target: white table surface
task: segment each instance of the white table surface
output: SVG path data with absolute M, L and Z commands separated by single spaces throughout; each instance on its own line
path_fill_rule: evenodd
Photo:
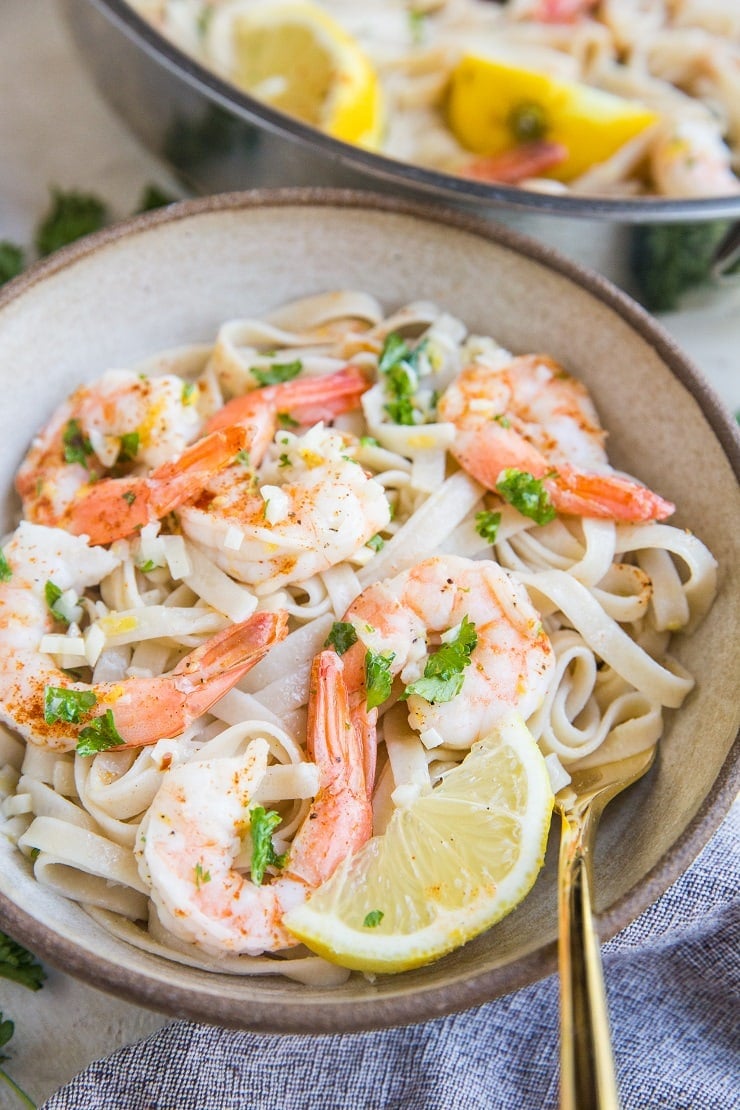
M 140 146 L 102 101 L 77 59 L 53 0 L 2 0 L 0 7 L 0 238 L 29 245 L 38 217 L 47 206 L 50 186 L 97 192 L 108 201 L 115 216 L 123 217 L 135 207 L 143 186 L 154 182 L 175 196 L 181 191 L 164 166 Z M 168 1019 L 94 990 L 52 968 L 42 992 L 34 993 L 0 978 L 0 1009 L 16 1023 L 15 1035 L 9 1047 L 8 1073 L 39 1103 L 91 1061 L 155 1030 Z M 662 322 L 715 387 L 722 400 L 734 412 L 740 410 L 740 286 L 693 294 L 682 303 L 681 311 L 662 316 Z M 588 235 L 573 239 L 573 225 L 542 218 L 527 228 L 579 261 L 602 269 L 609 276 L 619 276 L 619 261 L 613 258 L 614 230 L 607 225 L 591 225 Z M 0 1110 L 20 1105 L 0 1084 Z

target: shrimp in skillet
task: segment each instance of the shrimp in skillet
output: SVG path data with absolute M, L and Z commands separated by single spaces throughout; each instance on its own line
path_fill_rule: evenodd
M 346 439 L 318 424 L 301 437 L 289 432 L 278 432 L 267 481 L 260 483 L 253 469 L 237 465 L 223 470 L 194 501 L 181 507 L 177 514 L 184 533 L 229 575 L 253 587 L 258 595 L 304 580 L 350 558 L 389 523 L 391 511 L 384 489 L 349 454 Z
M 160 921 L 173 935 L 213 955 L 262 953 L 284 949 L 298 943 L 281 923 L 285 912 L 304 901 L 310 891 L 329 878 L 341 861 L 364 844 L 372 832 L 371 781 L 365 780 L 361 739 L 350 724 L 342 660 L 332 651 L 321 652 L 314 661 L 309 704 L 308 757 L 318 765 L 319 789 L 307 817 L 294 838 L 280 873 L 258 884 L 236 866 L 244 837 L 250 830 L 250 805 L 266 768 L 268 747 L 264 740 L 254 739 L 242 756 L 185 763 L 169 770 L 140 828 L 135 850 L 142 879 L 148 884 Z
M 258 459 L 269 444 L 282 410 L 296 415 L 299 420 L 312 420 L 318 407 L 332 415 L 357 405 L 368 384 L 360 372 L 350 367 L 323 378 L 306 378 L 256 390 L 226 405 L 208 425 L 190 400 L 197 386 L 171 375 L 143 378 L 128 372 L 110 372 L 96 383 L 77 390 L 58 410 L 34 442 L 17 475 L 16 484 L 27 518 L 39 524 L 62 527 L 99 545 L 124 537 L 148 522 L 159 519 L 199 493 L 216 474 L 246 452 Z
M 157 677 L 90 684 L 74 681 L 54 664 L 53 659 L 39 650 L 41 639 L 54 625 L 44 590 L 49 581 L 63 591 L 73 589 L 78 593 L 98 583 L 117 566 L 120 560 L 104 548 L 89 546 L 85 539 L 58 529 L 22 522 L 3 549 L 5 573 L 0 585 L 0 719 L 36 745 L 59 751 L 74 750 L 83 731 L 102 732 L 111 741 L 100 746 L 131 747 L 154 743 L 160 738 L 177 736 L 234 686 L 287 631 L 284 613 L 257 613 L 248 620 L 225 629 L 184 657 L 172 671 Z
M 438 407 L 440 419 L 455 424 L 457 432 L 451 452 L 465 470 L 490 490 L 496 490 L 503 471 L 512 469 L 541 480 L 555 508 L 563 513 L 633 522 L 665 519 L 675 510 L 672 504 L 632 479 L 612 471 L 604 447 L 605 435 L 585 386 L 566 373 L 552 358 L 542 355 L 528 355 L 513 358 L 498 370 L 479 364 L 468 366 L 444 392 Z
M 543 702 L 554 661 L 553 651 L 538 614 L 523 587 L 497 563 L 441 555 L 426 560 L 388 580 L 371 585 L 351 604 L 344 619 L 354 626 L 358 640 L 344 655 L 355 729 L 373 731 L 377 710 L 364 711 L 368 672 L 368 655 L 384 661 L 391 676 L 399 675 L 408 687 L 429 674 L 428 662 L 439 649 L 457 638 L 465 620 L 468 631 L 468 649 L 457 653 L 460 678 L 445 690 L 444 683 L 419 683 L 420 692 L 408 693 L 409 723 L 429 748 L 440 744 L 465 749 L 487 734 L 507 712 L 515 709 L 527 719 Z

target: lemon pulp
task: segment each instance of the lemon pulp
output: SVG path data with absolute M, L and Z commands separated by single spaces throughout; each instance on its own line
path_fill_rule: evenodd
M 447 774 L 436 788 L 395 811 L 384 834 L 371 839 L 301 906 L 290 911 L 283 920 L 287 928 L 310 948 L 335 963 L 362 971 L 399 972 L 431 962 L 488 928 L 515 907 L 530 890 L 542 865 L 554 799 L 544 759 L 522 719 L 512 715 L 490 736 L 475 744 L 462 763 Z

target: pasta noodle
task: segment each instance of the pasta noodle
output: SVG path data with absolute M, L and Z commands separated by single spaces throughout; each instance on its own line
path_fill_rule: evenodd
M 265 441 L 263 459 L 233 459 L 169 512 L 99 548 L 55 525 L 23 522 L 4 546 L 3 604 L 13 621 L 33 590 L 16 582 L 29 560 L 55 559 L 62 568 L 98 555 L 85 588 L 52 589 L 55 571 L 39 570 L 48 606 L 32 652 L 64 686 L 73 677 L 127 691 L 125 701 L 230 630 L 264 615 L 287 613 L 288 633 L 221 696 L 169 734 L 166 719 L 157 733 L 159 701 L 140 703 L 155 730 L 142 747 L 103 742 L 91 755 L 74 750 L 78 727 L 42 736 L 14 709 L 8 679 L 0 695 L 3 718 L 11 728 L 0 727 L 1 829 L 31 861 L 38 882 L 79 904 L 114 934 L 153 953 L 209 970 L 240 975 L 279 973 L 305 983 L 333 985 L 348 974 L 299 948 L 218 947 L 171 930 L 144 848 L 175 772 L 203 775 L 203 790 L 252 752 L 265 761 L 250 801 L 277 816 L 268 861 L 268 891 L 279 880 L 281 856 L 300 840 L 321 786 L 321 760 L 309 756 L 311 663 L 371 588 L 414 572 L 432 556 L 453 574 L 490 567 L 525 591 L 537 611 L 554 660 L 527 723 L 545 755 L 555 788 L 568 781 L 569 771 L 651 745 L 662 733 L 664 707 L 678 708 L 694 684 L 668 653 L 671 634 L 694 627 L 713 602 L 716 563 L 697 536 L 653 519 L 665 502 L 601 463 L 595 480 L 602 497 L 611 497 L 615 482 L 648 499 L 652 514 L 633 521 L 564 511 L 543 524 L 461 467 L 459 453 L 467 428 L 449 419 L 451 398 L 473 371 L 494 380 L 517 367 L 541 388 L 563 388 L 584 406 L 579 386 L 539 355 L 516 359 L 490 337 L 469 335 L 463 323 L 426 302 L 408 305 L 389 315 L 368 295 L 344 290 L 283 306 L 264 320 L 226 321 L 211 347 L 170 352 L 133 369 L 122 393 L 126 405 L 143 390 L 149 403 L 166 376 L 184 406 L 197 392 L 196 435 L 236 401 L 286 396 L 309 380 L 328 406 L 328 422 L 316 422 L 315 401 L 304 424 L 291 417 Z M 476 730 L 461 727 L 467 708 L 462 693 L 455 730 L 447 730 L 444 713 L 418 721 L 396 685 L 379 707 L 372 827 L 378 835 L 409 791 L 431 788 L 466 757 Z M 220 532 L 222 548 L 250 551 L 235 573 L 217 566 L 217 544 L 205 533 L 213 517 L 228 510 L 231 483 L 237 483 L 242 524 Z M 361 410 L 332 409 L 335 383 L 345 384 L 348 362 L 364 368 Z M 489 413 L 489 398 L 470 401 L 472 415 L 508 432 L 519 419 L 514 411 Z M 232 866 L 245 882 L 255 870 L 254 838 L 245 832 Z M 267 517 L 267 501 L 284 498 L 301 519 L 299 532 L 283 531 L 286 511 Z M 32 521 L 45 508 L 37 493 L 48 477 L 41 470 L 24 506 Z M 341 547 L 339 516 L 358 514 L 364 526 Z M 77 404 L 110 396 L 106 377 L 77 397 Z M 139 458 L 118 481 L 158 472 Z M 400 679 L 411 683 L 421 673 L 412 653 Z M 92 498 L 106 492 L 104 481 L 89 483 Z M 163 419 L 156 445 L 160 452 L 169 429 Z M 499 624 L 516 620 L 503 601 Z M 20 471 L 33 466 L 41 436 Z M 370 652 L 376 629 L 361 629 Z M 109 433 L 133 449 L 118 426 Z M 601 431 L 580 431 L 601 445 Z M 256 522 L 244 507 L 258 505 Z M 100 446 L 110 457 L 109 435 Z
M 580 5 L 550 0 L 509 0 L 505 4 L 478 0 L 376 0 L 369 6 L 346 0 L 321 0 L 321 5 L 359 43 L 380 78 L 385 100 L 385 128 L 380 147 L 390 157 L 452 174 L 513 183 L 529 189 L 619 196 L 658 195 L 684 197 L 729 195 L 739 192 L 740 140 L 740 20 L 734 0 L 697 3 L 690 0 L 584 0 Z M 560 80 L 575 82 L 634 101 L 658 115 L 658 122 L 632 138 L 626 137 L 615 152 L 559 182 L 543 169 L 528 169 L 526 160 L 515 177 L 498 176 L 494 162 L 488 166 L 473 157 L 451 130 L 448 108 L 449 81 L 460 58 L 472 51 Z M 133 6 L 176 44 L 225 78 L 238 81 L 232 20 L 259 0 L 132 0 Z

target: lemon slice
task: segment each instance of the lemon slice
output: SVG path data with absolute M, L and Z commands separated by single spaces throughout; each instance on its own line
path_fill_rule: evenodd
M 460 766 L 449 772 L 435 789 L 395 811 L 383 835 L 372 838 L 302 905 L 285 915 L 284 925 L 310 948 L 332 962 L 360 971 L 399 972 L 429 963 L 465 943 L 511 911 L 531 889 L 543 861 L 554 799 L 544 758 L 520 717 L 511 716 L 489 737 L 475 744 Z
M 372 65 L 353 38 L 322 9 L 308 0 L 225 5 L 215 13 L 208 34 L 210 52 L 236 84 L 259 99 L 344 141 L 373 148 L 379 144 L 382 128 L 382 105 L 379 81 Z
M 591 166 L 607 160 L 623 145 L 657 120 L 657 116 L 641 104 L 577 83 L 555 78 L 482 55 L 468 54 L 459 61 L 451 76 L 448 105 L 448 118 L 451 129 L 461 144 L 476 154 L 497 155 L 527 141 L 542 140 L 562 144 L 568 152 L 567 158 L 546 175 L 565 181 L 573 180 Z

